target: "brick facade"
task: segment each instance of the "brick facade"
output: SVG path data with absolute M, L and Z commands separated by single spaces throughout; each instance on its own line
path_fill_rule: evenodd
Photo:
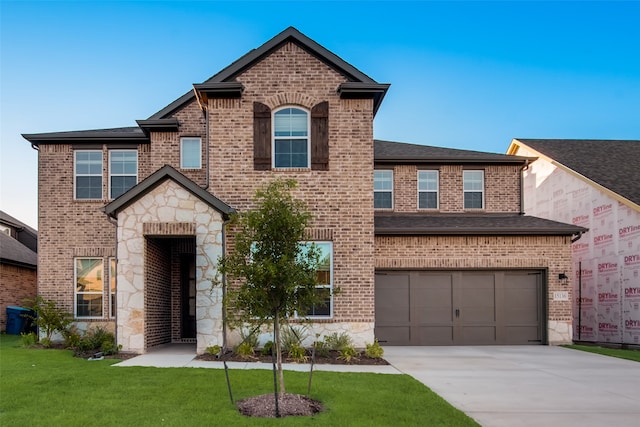
M 74 311 L 74 256 L 102 257 L 106 273 L 109 257 L 118 257 L 118 322 L 108 318 L 108 290 L 105 285 L 104 319 L 80 323 L 106 322 L 117 331 L 118 341 L 128 351 L 143 352 L 156 344 L 180 341 L 181 298 L 178 247 L 188 240 L 195 240 L 197 267 L 197 342 L 200 353 L 208 346 L 222 343 L 220 294 L 210 291 L 217 254 L 233 249 L 233 230 L 223 228 L 223 216 L 172 180 L 152 188 L 117 213 L 117 226 L 101 209 L 108 204 L 109 150 L 121 148 L 138 150 L 138 183 L 169 164 L 198 188 L 240 212 L 254 207 L 255 190 L 276 179 L 296 179 L 298 186 L 293 195 L 305 201 L 314 218 L 309 231 L 311 239 L 333 243 L 333 281 L 341 291 L 333 300 L 333 317 L 315 321 L 318 334 L 348 330 L 358 347 L 374 340 L 374 309 L 375 269 L 398 268 L 536 268 L 548 270 L 549 278 L 567 270 L 568 237 L 520 236 L 467 237 L 455 236 L 374 237 L 373 181 L 374 159 L 373 120 L 380 99 L 360 93 L 343 96 L 338 89 L 364 78 L 345 63 L 335 63 L 296 38 L 274 45 L 264 54 L 238 68 L 221 83 L 243 86 L 238 93 L 216 92 L 210 97 L 185 98 L 153 119 L 160 121 L 170 119 L 178 123 L 163 129 L 145 129 L 147 140 L 139 143 L 102 142 L 99 138 L 87 144 L 49 143 L 39 145 L 40 268 L 48 274 L 39 276 L 39 291 L 44 298 L 55 300 Z M 328 168 L 256 169 L 254 162 L 254 106 L 256 102 L 272 111 L 289 105 L 311 112 L 318 104 L 327 105 Z M 521 165 L 431 165 L 439 170 L 439 213 L 464 214 L 462 173 L 464 169 L 484 170 L 484 208 L 473 213 L 520 213 Z M 102 150 L 103 200 L 74 201 L 74 153 L 78 149 Z M 417 175 L 420 165 L 385 165 L 394 168 L 394 213 L 417 213 Z M 180 169 L 180 140 L 184 137 L 202 138 L 202 169 Z M 549 320 L 564 322 L 570 315 L 565 304 L 550 304 Z M 375 82 L 364 80 L 365 86 L 380 89 Z M 549 293 L 557 288 L 550 280 Z
M 0 330 L 5 331 L 7 326 L 6 307 L 13 306 L 25 307 L 25 300 L 33 300 L 36 296 L 37 271 L 33 269 L 20 267 L 8 264 L 0 263 L 0 285 L 1 289 L 0 296 Z

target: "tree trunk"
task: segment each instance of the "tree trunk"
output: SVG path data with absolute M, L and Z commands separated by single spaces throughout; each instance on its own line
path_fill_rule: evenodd
M 280 328 L 279 315 L 276 313 L 274 317 L 274 336 L 275 340 L 274 344 L 276 352 L 276 363 L 278 374 L 279 390 L 281 395 L 285 395 L 285 387 L 283 371 L 282 366 L 282 354 L 280 334 Z

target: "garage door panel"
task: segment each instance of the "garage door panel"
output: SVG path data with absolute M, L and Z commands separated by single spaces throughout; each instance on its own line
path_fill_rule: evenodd
M 391 272 L 376 275 L 376 324 L 375 333 L 380 342 L 390 345 L 476 345 L 499 344 L 530 344 L 541 343 L 543 339 L 543 291 L 541 272 L 529 271 L 407 271 L 403 272 Z
M 390 326 L 376 326 L 375 331 L 375 335 L 379 342 L 385 345 L 409 345 L 411 335 L 409 326 L 400 326 L 396 327 Z
M 453 326 L 424 326 L 419 328 L 414 329 L 413 337 L 414 341 L 413 345 L 453 345 Z

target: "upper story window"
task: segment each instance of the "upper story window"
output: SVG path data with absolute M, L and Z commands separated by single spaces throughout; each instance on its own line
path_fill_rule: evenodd
M 437 170 L 422 170 L 418 172 L 418 209 L 438 209 L 438 203 L 439 199 L 438 195 L 439 191 L 439 174 Z
M 273 150 L 274 154 L 273 159 L 273 167 L 278 168 L 310 168 L 309 127 L 309 113 L 299 108 L 291 107 L 286 107 L 276 111 L 273 115 Z
M 393 170 L 374 170 L 374 208 L 379 209 L 393 209 Z
M 464 204 L 464 209 L 480 209 L 484 208 L 484 171 L 478 170 L 468 170 L 463 172 L 463 182 Z
M 137 184 L 138 162 L 137 155 L 137 151 L 133 150 L 123 150 L 119 151 L 113 150 L 109 152 L 109 178 L 110 198 L 115 199 L 130 189 Z
M 77 150 L 74 154 L 74 163 L 75 179 L 74 183 L 75 189 L 75 199 L 102 199 L 102 179 L 103 175 L 102 158 L 102 151 L 91 151 Z
M 181 169 L 201 169 L 201 160 L 202 156 L 201 145 L 201 138 L 191 137 L 185 138 L 181 138 L 180 143 L 181 141 L 180 149 L 181 161 L 180 165 Z

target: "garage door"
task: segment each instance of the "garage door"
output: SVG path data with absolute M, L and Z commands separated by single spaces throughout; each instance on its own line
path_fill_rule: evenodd
M 375 308 L 376 317 L 375 332 L 377 339 L 384 345 L 488 345 L 541 344 L 544 340 L 543 271 L 511 271 L 382 271 L 376 273 Z

